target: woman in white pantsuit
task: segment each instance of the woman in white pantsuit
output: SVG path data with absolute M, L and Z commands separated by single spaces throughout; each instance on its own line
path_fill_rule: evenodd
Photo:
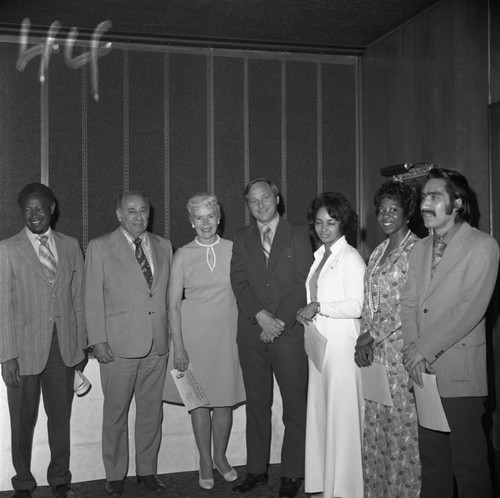
M 319 371 L 309 359 L 309 376 L 306 441 L 305 491 L 326 498 L 363 498 L 362 446 L 363 422 L 362 412 L 363 404 L 360 370 L 356 365 L 353 357 L 356 340 L 359 334 L 359 320 L 363 304 L 365 264 L 358 252 L 346 242 L 345 234 L 356 227 L 357 217 L 349 203 L 341 194 L 328 192 L 321 195 L 311 203 L 308 214 L 309 222 L 322 245 L 315 253 L 315 259 L 306 282 L 308 304 L 297 312 L 297 320 L 304 325 L 312 321 L 318 330 L 327 340 L 323 370 Z

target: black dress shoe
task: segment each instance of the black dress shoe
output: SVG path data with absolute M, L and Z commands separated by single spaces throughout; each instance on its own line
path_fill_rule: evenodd
M 119 480 L 115 481 L 106 481 L 105 489 L 106 493 L 110 496 L 118 496 L 122 495 L 124 488 L 124 484 L 123 480 Z
M 31 498 L 32 494 L 30 490 L 15 490 L 13 494 L 10 496 L 17 498 Z
M 248 473 L 243 481 L 239 484 L 233 487 L 232 491 L 239 493 L 245 493 L 257 486 L 263 485 L 268 482 L 268 474 L 266 473 L 260 474 L 256 474 Z
M 137 483 L 142 484 L 152 491 L 156 493 L 162 492 L 165 488 L 164 483 L 160 480 L 156 474 L 151 474 L 153 475 L 141 476 L 137 475 Z
M 299 490 L 302 483 L 302 478 L 289 478 L 281 477 L 281 485 L 279 491 L 279 495 L 278 493 L 279 498 L 293 498 L 297 495 Z

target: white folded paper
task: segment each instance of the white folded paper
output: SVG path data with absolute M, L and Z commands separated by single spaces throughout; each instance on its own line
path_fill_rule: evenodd
M 74 391 L 77 396 L 82 397 L 86 395 L 90 390 L 92 386 L 90 382 L 86 376 L 79 370 L 75 370 L 74 383 Z
M 363 392 L 363 397 L 367 400 L 373 401 L 384 405 L 392 407 L 393 403 L 390 392 L 387 371 L 385 365 L 379 363 L 373 362 L 369 367 L 361 367 L 362 384 Z
M 433 430 L 444 432 L 451 432 L 442 404 L 437 385 L 436 376 L 431 374 L 423 373 L 423 388 L 414 383 L 414 388 L 419 424 L 424 427 Z
M 322 372 L 324 364 L 325 352 L 328 341 L 326 337 L 321 334 L 312 322 L 310 322 L 305 326 L 304 345 L 307 356 L 311 359 L 318 371 Z
M 190 411 L 199 407 L 208 405 L 209 401 L 204 391 L 197 375 L 191 363 L 189 364 L 188 369 L 183 372 L 176 369 L 171 370 L 170 372 L 184 404 L 189 412 Z

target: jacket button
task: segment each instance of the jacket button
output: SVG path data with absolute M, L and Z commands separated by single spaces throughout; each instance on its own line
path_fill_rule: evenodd
M 150 311 L 149 314 L 150 315 L 153 313 Z
M 425 313 L 429 312 L 427 311 L 429 310 L 425 308 L 423 311 Z

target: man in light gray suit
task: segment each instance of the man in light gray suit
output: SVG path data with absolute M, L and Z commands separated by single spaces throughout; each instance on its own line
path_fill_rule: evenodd
M 136 412 L 135 435 L 137 481 L 153 492 L 161 492 L 165 487 L 156 474 L 158 453 L 161 441 L 162 409 L 162 396 L 168 350 L 167 329 L 167 288 L 172 257 L 172 247 L 170 241 L 146 231 L 148 225 L 150 208 L 147 198 L 139 192 L 131 191 L 118 196 L 116 204 L 116 214 L 121 226 L 111 233 L 93 240 L 89 244 L 86 258 L 84 304 L 89 343 L 93 348 L 95 356 L 100 363 L 101 381 L 104 395 L 102 449 L 106 476 L 106 492 L 111 496 L 122 495 L 124 486 L 123 482 L 128 470 L 128 415 L 131 399 L 135 396 Z
M 471 193 L 466 178 L 454 170 L 432 169 L 422 192 L 421 211 L 426 228 L 432 229 L 434 233 L 416 243 L 410 262 L 407 282 L 402 294 L 402 307 L 401 312 L 404 347 L 403 363 L 415 383 L 422 386 L 422 375 L 426 370 L 436 374 L 438 388 L 451 433 L 433 431 L 419 426 L 419 444 L 422 467 L 422 479 L 421 498 L 453 498 L 455 479 L 459 498 L 491 497 L 492 491 L 485 436 L 481 421 L 484 411 L 484 399 L 487 395 L 485 315 L 497 278 L 499 251 L 497 242 L 490 236 L 470 226 L 471 208 Z
M 86 360 L 85 354 L 86 338 L 83 316 L 83 256 L 77 240 L 52 230 L 50 224 L 56 206 L 53 191 L 41 183 L 30 183 L 22 189 L 17 199 L 26 226 L 18 233 L 0 243 L 0 358 L 3 378 L 6 383 L 11 423 L 13 465 L 16 473 L 12 480 L 15 497 L 30 497 L 36 486 L 36 481 L 30 470 L 33 436 L 38 413 L 40 395 L 42 391 L 48 421 L 48 438 L 51 456 L 47 477 L 55 497 L 72 497 L 70 463 L 70 421 L 75 369 L 83 370 Z

